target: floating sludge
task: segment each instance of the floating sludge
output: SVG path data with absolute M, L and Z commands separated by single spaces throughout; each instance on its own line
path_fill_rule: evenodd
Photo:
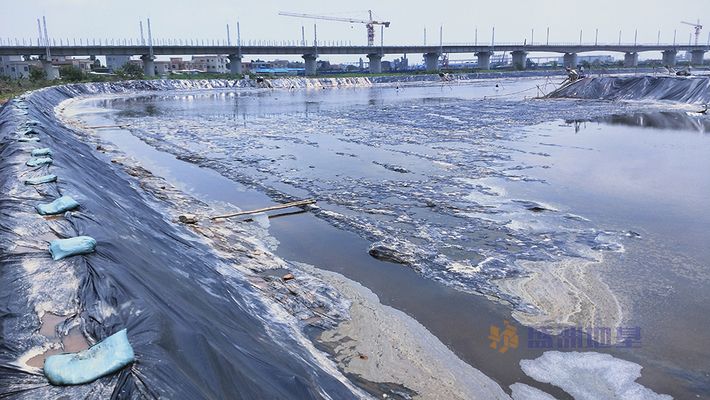
M 78 236 L 73 238 L 63 239 L 57 239 L 50 242 L 49 249 L 52 259 L 56 261 L 68 257 L 76 255 L 87 254 L 95 251 L 96 244 L 96 240 L 88 236 Z
M 60 214 L 73 209 L 79 207 L 79 203 L 69 196 L 62 196 L 47 204 L 40 204 L 35 206 L 35 208 L 40 215 L 51 215 Z
M 88 349 L 77 353 L 68 353 L 49 356 L 44 362 L 44 374 L 52 385 L 72 385 L 89 383 L 103 376 L 113 373 L 130 364 L 135 360 L 135 355 L 127 336 L 127 330 L 123 329 Z
M 26 163 L 26 165 L 31 167 L 35 167 L 47 164 L 52 164 L 53 161 L 52 158 L 46 157 L 31 157 Z
M 50 175 L 46 175 L 38 177 L 33 178 L 29 178 L 24 181 L 25 184 L 30 185 L 37 185 L 47 183 L 54 182 L 57 180 L 57 176 L 52 174 L 48 174 Z

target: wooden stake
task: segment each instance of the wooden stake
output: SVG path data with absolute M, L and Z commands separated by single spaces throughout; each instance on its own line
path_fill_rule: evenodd
M 97 129 L 116 128 L 122 128 L 130 126 L 131 125 L 103 125 L 101 126 L 89 126 L 84 128 L 89 129 Z
M 242 211 L 235 213 L 216 216 L 210 217 L 211 220 L 221 219 L 244 215 L 252 214 L 269 211 L 282 209 L 286 208 L 303 206 L 312 204 L 316 203 L 316 199 L 304 199 L 306 200 L 301 200 L 268 207 L 247 211 Z

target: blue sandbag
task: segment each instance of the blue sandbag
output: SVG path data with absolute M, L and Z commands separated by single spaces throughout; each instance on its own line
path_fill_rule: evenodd
M 66 353 L 47 357 L 44 364 L 44 374 L 52 385 L 73 385 L 89 383 L 101 377 L 115 372 L 132 363 L 135 359 L 135 355 L 127 337 L 127 330 L 123 329 L 88 349 L 77 353 Z
M 50 215 L 59 214 L 79 207 L 79 203 L 75 201 L 72 197 L 68 196 L 62 196 L 58 198 L 50 203 L 37 205 L 35 207 L 37 211 L 40 215 Z
M 18 134 L 22 135 L 26 135 L 37 134 L 37 132 L 36 132 L 31 128 L 26 127 L 26 128 L 17 131 Z
M 31 167 L 35 167 L 47 164 L 51 164 L 53 161 L 51 158 L 47 157 L 31 157 L 26 163 L 26 165 Z
M 51 241 L 49 246 L 49 250 L 52 256 L 52 259 L 56 261 L 70 256 L 90 253 L 95 251 L 96 244 L 96 240 L 88 236 L 79 236 L 67 239 L 59 239 Z
M 50 148 L 38 148 L 40 149 L 36 149 L 32 150 L 31 155 L 35 157 L 44 156 L 52 156 L 52 152 Z
M 54 182 L 57 180 L 57 176 L 52 174 L 48 175 L 42 176 L 39 177 L 31 178 L 25 180 L 24 183 L 28 185 L 37 185 L 47 183 Z

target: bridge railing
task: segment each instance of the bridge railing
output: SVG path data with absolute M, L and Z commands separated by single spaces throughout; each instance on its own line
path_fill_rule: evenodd
M 596 42 L 551 42 L 541 41 L 527 42 L 523 41 L 509 42 L 499 42 L 473 41 L 471 42 L 444 42 L 442 46 L 533 46 L 570 47 L 606 47 L 615 46 L 632 47 L 657 46 L 682 47 L 691 46 L 693 43 L 644 43 L 622 42 L 608 43 Z M 49 47 L 65 46 L 80 47 L 123 46 L 127 47 L 148 46 L 147 39 L 133 38 L 114 39 L 110 38 L 49 38 Z M 270 40 L 249 39 L 241 41 L 241 46 L 288 47 L 332 47 L 365 46 L 365 43 L 354 43 L 348 40 L 322 40 L 315 42 L 311 40 Z M 175 38 L 153 38 L 153 46 L 182 46 L 186 47 L 205 46 L 237 46 L 236 41 L 230 42 L 225 39 Z M 0 46 L 10 47 L 47 46 L 45 40 L 41 38 L 18 38 L 0 37 Z M 396 43 L 397 47 L 422 46 L 439 46 L 439 43 Z M 392 46 L 392 44 L 385 44 L 385 46 Z M 374 47 L 380 47 L 377 43 Z

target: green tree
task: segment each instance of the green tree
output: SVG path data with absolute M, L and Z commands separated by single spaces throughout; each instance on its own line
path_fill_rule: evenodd
M 143 79 L 144 74 L 143 69 L 139 65 L 132 63 L 125 63 L 122 67 L 115 71 L 117 76 L 122 79 L 132 79 L 130 80 Z
M 65 65 L 60 68 L 59 72 L 62 79 L 71 82 L 76 82 L 80 81 L 84 79 L 84 73 L 78 68 L 71 65 Z
M 30 69 L 29 73 L 29 77 L 30 81 L 35 82 L 42 81 L 47 79 L 47 75 L 45 70 L 42 68 L 34 66 L 31 66 Z

